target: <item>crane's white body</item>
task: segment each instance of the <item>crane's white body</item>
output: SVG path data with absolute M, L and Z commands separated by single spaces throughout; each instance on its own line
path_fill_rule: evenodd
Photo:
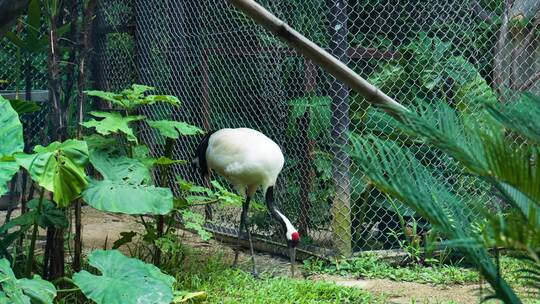
M 247 221 L 249 202 L 259 187 L 262 187 L 268 211 L 281 224 L 286 231 L 285 235 L 290 249 L 291 269 L 294 277 L 295 252 L 299 239 L 299 234 L 287 217 L 280 212 L 274 205 L 274 186 L 284 164 L 284 156 L 279 146 L 273 141 L 261 132 L 247 128 L 239 128 L 233 129 L 227 128 L 207 133 L 198 146 L 193 163 L 199 167 L 200 174 L 205 178 L 212 170 L 223 177 L 234 186 L 240 195 L 247 195 L 242 207 L 238 235 L 238 245 L 240 241 L 242 228 L 245 228 L 250 245 L 253 273 L 256 274 L 253 247 Z M 238 251 L 236 251 L 233 265 L 237 265 Z
M 261 132 L 247 128 L 239 128 L 235 129 L 222 129 L 214 133 L 209 139 L 206 154 L 208 168 L 214 170 L 233 184 L 240 194 L 245 194 L 252 197 L 260 185 L 264 191 L 271 186 L 275 185 L 278 176 L 284 165 L 284 156 L 279 146 L 273 141 Z

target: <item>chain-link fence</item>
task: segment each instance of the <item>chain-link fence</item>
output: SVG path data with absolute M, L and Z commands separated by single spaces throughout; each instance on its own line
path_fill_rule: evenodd
M 43 139 L 46 135 L 47 116 L 49 109 L 47 101 L 48 95 L 47 54 L 46 49 L 48 41 L 42 40 L 33 44 L 29 43 L 28 35 L 27 17 L 22 17 L 3 38 L 0 38 L 0 96 L 10 99 L 30 100 L 36 103 L 40 106 L 40 110 L 32 113 L 26 113 L 20 116 L 24 127 L 25 142 L 30 146 L 47 142 Z M 38 34 L 41 38 L 46 31 L 44 27 L 38 30 Z
M 374 132 L 389 136 L 396 132 L 372 115 L 373 109 L 361 98 L 237 11 L 226 0 L 184 1 L 134 1 L 104 0 L 97 16 L 96 47 L 97 88 L 115 91 L 136 82 L 154 86 L 164 93 L 177 95 L 184 103 L 180 109 L 161 108 L 145 114 L 152 118 L 183 120 L 208 130 L 226 127 L 249 127 L 261 130 L 281 146 L 286 156 L 286 163 L 277 185 L 277 204 L 298 228 L 302 236 L 301 247 L 313 252 L 348 254 L 358 251 L 395 248 L 399 246 L 401 227 L 398 219 L 400 215 L 407 221 L 417 220 L 420 228 L 428 226 L 408 208 L 391 204 L 387 197 L 372 187 L 346 152 L 348 132 L 363 134 Z M 261 4 L 301 33 L 329 51 L 387 94 L 406 105 L 412 105 L 418 100 L 429 102 L 444 101 L 463 112 L 475 111 L 479 98 L 508 102 L 510 92 L 531 90 L 540 93 L 539 5 L 534 1 L 478 0 L 383 1 L 379 0 L 260 0 Z M 454 190 L 462 195 L 481 194 L 487 202 L 492 201 L 491 190 L 453 170 L 452 161 L 424 146 L 415 146 L 416 155 L 422 163 L 435 169 Z M 252 208 L 250 215 L 254 233 L 259 239 L 283 242 L 282 231 L 264 210 Z M 239 220 L 239 206 L 217 206 L 208 222 L 218 232 L 234 234 Z M 198 142 L 194 139 L 189 139 L 176 145 L 177 157 L 189 160 Z M 202 183 L 187 166 L 177 166 L 174 174 Z M 149 134 L 146 141 L 159 149 L 157 139 Z

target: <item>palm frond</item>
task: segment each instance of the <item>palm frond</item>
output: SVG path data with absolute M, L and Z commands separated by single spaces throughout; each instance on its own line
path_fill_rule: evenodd
M 419 104 L 410 111 L 397 113 L 399 119 L 395 125 L 401 131 L 409 135 L 420 139 L 444 152 L 458 161 L 471 171 L 479 175 L 486 175 L 488 171 L 487 163 L 484 157 L 482 140 L 476 128 L 466 116 L 460 116 L 447 104 L 443 102 L 438 102 L 432 105 L 420 102 L 417 103 Z
M 508 284 L 499 275 L 497 268 L 491 260 L 486 250 L 481 246 L 473 246 L 480 242 L 473 232 L 473 226 L 469 215 L 463 209 L 463 205 L 459 204 L 460 199 L 456 196 L 438 180 L 422 165 L 414 157 L 409 150 L 400 147 L 392 141 L 383 141 L 373 136 L 360 137 L 351 135 L 351 156 L 375 186 L 380 190 L 393 196 L 414 210 L 450 239 L 457 240 L 466 240 L 471 246 L 464 246 L 459 248 L 478 268 L 483 275 L 495 289 L 496 297 L 501 299 L 507 303 L 520 303 L 520 301 Z
M 495 185 L 499 191 L 511 205 L 517 208 L 521 213 L 526 221 L 531 221 L 535 223 L 540 227 L 540 207 L 536 202 L 532 200 L 520 191 L 508 184 L 503 182 L 497 182 Z
M 492 179 L 499 182 L 503 182 L 515 188 L 524 194 L 540 208 L 540 167 L 533 162 L 539 159 L 540 155 L 538 149 L 527 145 L 523 146 L 519 146 L 506 140 L 502 134 L 495 132 L 477 131 L 482 133 L 481 135 L 484 152 L 484 156 L 488 164 L 489 169 L 488 174 Z
M 523 93 L 519 101 L 514 103 L 503 104 L 486 104 L 485 107 L 490 114 L 507 128 L 527 138 L 535 143 L 535 144 L 540 145 L 540 96 L 529 93 Z
M 506 140 L 503 128 L 497 122 L 479 114 L 475 117 L 459 116 L 457 112 L 445 103 L 438 103 L 430 105 L 420 103 L 414 111 L 400 113 L 401 121 L 396 121 L 395 126 L 412 136 L 416 136 L 432 146 L 436 147 L 460 163 L 471 173 L 487 178 L 495 187 L 500 188 L 499 182 L 508 184 L 528 197 L 529 201 L 521 200 L 516 202 L 512 196 L 505 195 L 512 204 L 524 211 L 526 217 L 529 208 L 527 203 L 534 203 L 533 208 L 540 208 L 540 167 L 533 162 L 540 159 L 540 153 L 537 148 L 529 146 L 520 146 Z M 483 120 L 481 124 L 478 120 L 479 116 Z M 538 122 L 540 127 L 540 116 Z

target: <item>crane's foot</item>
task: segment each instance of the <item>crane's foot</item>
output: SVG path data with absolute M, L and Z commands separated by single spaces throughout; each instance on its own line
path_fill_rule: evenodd
M 252 275 L 254 279 L 260 279 L 260 276 L 258 272 L 254 270 L 251 271 L 251 275 Z
M 235 250 L 235 254 L 233 262 L 231 266 L 233 268 L 237 268 L 238 266 L 239 250 Z

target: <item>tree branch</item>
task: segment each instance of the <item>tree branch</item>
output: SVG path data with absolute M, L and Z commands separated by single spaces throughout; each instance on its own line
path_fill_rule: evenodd
M 519 87 L 519 91 L 525 91 L 531 88 L 536 82 L 540 80 L 540 71 L 538 71 L 534 74 L 528 79 Z
M 489 24 L 495 24 L 496 18 L 497 20 L 497 15 L 483 8 L 478 1 L 470 1 L 468 5 L 469 10 L 478 18 L 488 23 Z

